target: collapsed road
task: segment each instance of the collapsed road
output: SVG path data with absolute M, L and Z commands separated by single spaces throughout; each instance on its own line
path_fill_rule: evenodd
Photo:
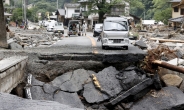
M 44 43 L 44 46 L 37 47 L 40 43 L 43 44 L 37 40 L 37 46 L 33 43 L 29 43 L 29 39 L 25 42 L 23 49 L 21 40 L 18 42 L 15 41 L 10 43 L 11 50 L 1 49 L 1 58 L 8 57 L 13 55 L 24 56 L 28 56 L 28 60 L 25 75 L 25 80 L 12 90 L 11 94 L 19 96 L 18 98 L 9 94 L 0 93 L 0 97 L 4 99 L 0 103 L 9 103 L 4 105 L 0 108 L 7 109 L 20 109 L 24 107 L 31 109 L 38 108 L 42 109 L 55 110 L 63 109 L 72 110 L 146 110 L 166 110 L 164 109 L 173 110 L 180 110 L 184 109 L 184 96 L 183 92 L 184 90 L 183 75 L 168 69 L 162 68 L 152 64 L 153 61 L 161 59 L 167 63 L 173 65 L 181 65 L 183 64 L 181 51 L 174 51 L 166 46 L 155 46 L 159 44 L 151 43 L 153 48 L 146 52 L 142 50 L 148 49 L 147 45 L 151 47 L 151 45 L 145 44 L 147 42 L 144 37 L 143 40 L 136 41 L 135 46 L 131 46 L 129 51 L 120 49 L 112 49 L 101 51 L 99 47 L 89 46 L 76 46 L 65 45 L 57 47 L 48 47 L 53 41 L 49 39 L 43 42 L 49 41 L 50 43 Z M 23 106 L 20 100 L 25 100 Z M 31 37 L 33 42 L 35 37 Z M 180 59 L 177 58 L 180 54 Z M 25 32 L 31 31 L 30 29 Z M 64 41 L 65 38 L 61 39 Z

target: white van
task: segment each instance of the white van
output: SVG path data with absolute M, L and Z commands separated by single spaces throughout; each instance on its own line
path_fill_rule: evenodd
M 56 24 L 57 26 L 57 21 L 53 20 L 48 20 L 47 29 L 47 31 L 53 31 L 53 30 L 55 26 Z
M 129 27 L 128 20 L 126 18 L 120 17 L 107 17 L 104 21 L 103 23 L 102 32 L 100 36 L 101 38 L 102 49 L 106 49 L 108 47 L 123 47 L 127 50 L 128 50 L 129 40 Z

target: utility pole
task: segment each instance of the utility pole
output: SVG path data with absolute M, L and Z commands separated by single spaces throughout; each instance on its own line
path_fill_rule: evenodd
M 57 10 L 58 8 L 58 0 L 57 1 Z
M 27 20 L 26 15 L 26 0 L 24 0 L 24 20 L 26 21 Z

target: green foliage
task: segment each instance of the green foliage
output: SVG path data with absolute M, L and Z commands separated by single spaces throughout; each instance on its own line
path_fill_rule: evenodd
M 23 17 L 23 15 L 22 11 L 23 13 L 22 8 L 15 8 L 17 9 L 13 10 L 13 14 L 12 12 L 13 15 L 11 19 L 14 21 L 18 20 L 16 21 L 22 21 Z
M 122 0 L 110 0 L 109 4 L 108 2 L 105 1 L 107 0 L 89 0 L 88 5 L 88 11 L 84 14 L 88 15 L 94 13 L 98 13 L 99 17 L 99 22 L 102 22 L 103 20 L 103 16 L 106 14 L 110 13 L 111 7 L 114 5 L 118 5 L 122 4 L 123 5 L 124 4 Z
M 164 21 L 162 22 L 167 23 L 167 21 L 170 17 L 171 19 L 171 14 L 172 12 L 170 4 L 167 2 L 171 0 L 151 0 L 153 1 L 149 0 L 131 0 L 130 2 L 131 8 L 130 13 L 144 19 L 145 16 L 145 19 L 149 20 L 150 19 L 154 19 L 158 21 Z
M 156 11 L 154 15 L 154 19 L 157 21 L 161 21 L 165 23 L 163 24 L 167 24 L 168 23 L 168 19 L 172 17 L 171 15 L 172 11 L 172 9 L 170 8 L 168 8 L 162 11 Z
M 171 0 L 153 0 L 153 5 L 154 3 L 153 7 L 155 8 L 151 9 L 154 11 L 154 16 L 153 17 L 155 20 L 165 22 L 163 23 L 167 24 L 168 19 L 172 17 L 171 15 L 172 13 L 172 9 L 170 5 L 171 4 L 167 2 Z

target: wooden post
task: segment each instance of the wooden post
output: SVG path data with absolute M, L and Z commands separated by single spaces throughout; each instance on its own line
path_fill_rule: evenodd
M 8 48 L 7 40 L 6 35 L 6 25 L 5 21 L 4 12 L 3 0 L 0 0 L 0 22 L 1 20 L 0 25 L 0 47 L 7 48 Z

